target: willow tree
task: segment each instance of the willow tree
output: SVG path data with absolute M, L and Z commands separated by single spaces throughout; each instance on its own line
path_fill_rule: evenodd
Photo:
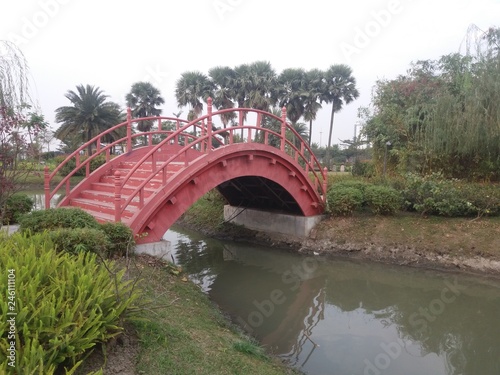
M 400 172 L 415 171 L 423 173 L 442 172 L 449 177 L 464 178 L 476 180 L 500 180 L 500 61 L 499 47 L 500 33 L 499 29 L 490 29 L 479 37 L 475 49 L 468 48 L 466 54 L 455 53 L 443 56 L 437 60 L 419 61 L 413 64 L 408 73 L 393 80 L 377 82 L 373 100 L 374 114 L 369 118 L 365 127 L 365 131 L 374 147 L 375 160 L 379 165 L 390 141 L 388 166 L 394 166 Z
M 0 227 L 2 226 L 7 202 L 14 193 L 21 188 L 22 184 L 35 168 L 33 155 L 29 153 L 35 150 L 30 142 L 45 123 L 42 116 L 29 111 L 32 107 L 32 102 L 29 93 L 28 66 L 23 54 L 14 44 L 6 41 L 0 41 Z M 23 159 L 22 168 L 19 161 Z

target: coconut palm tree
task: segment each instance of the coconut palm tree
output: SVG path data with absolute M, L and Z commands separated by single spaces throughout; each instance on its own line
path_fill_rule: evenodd
M 176 86 L 175 93 L 177 101 L 179 107 L 189 106 L 190 110 L 188 116 L 188 120 L 192 120 L 199 117 L 203 109 L 203 105 L 202 101 L 206 102 L 212 91 L 212 83 L 206 75 L 200 72 L 194 71 L 182 73 L 181 78 L 177 81 Z
M 321 100 L 332 104 L 330 123 L 328 142 L 328 148 L 330 148 L 331 144 L 333 128 L 334 114 L 342 109 L 344 104 L 348 104 L 358 97 L 359 93 L 356 87 L 356 81 L 352 74 L 352 70 L 349 66 L 342 64 L 332 65 L 325 73 L 325 83 L 324 90 L 321 96 Z
M 311 146 L 312 125 L 314 120 L 316 119 L 317 112 L 322 108 L 320 101 L 321 96 L 324 90 L 324 74 L 321 70 L 317 69 L 313 69 L 305 73 L 305 82 L 304 86 L 303 95 L 304 108 L 303 117 L 305 121 L 309 121 L 309 146 Z
M 161 95 L 159 90 L 150 83 L 148 82 L 137 82 L 132 85 L 131 90 L 125 97 L 127 106 L 131 108 L 132 114 L 135 117 L 142 117 L 159 116 L 163 110 L 156 108 L 166 102 Z M 137 126 L 138 130 L 145 132 L 151 130 L 153 123 L 152 121 L 140 121 Z
M 78 134 L 81 138 L 81 142 L 85 142 L 102 132 L 119 123 L 121 118 L 121 111 L 117 103 L 107 101 L 108 96 L 104 94 L 100 88 L 89 85 L 78 85 L 75 91 L 70 90 L 64 95 L 73 105 L 56 108 L 55 121 L 62 124 L 55 132 L 54 136 L 58 139 L 63 140 Z M 91 154 L 92 144 L 87 149 L 89 155 Z M 118 133 L 115 137 L 119 137 Z

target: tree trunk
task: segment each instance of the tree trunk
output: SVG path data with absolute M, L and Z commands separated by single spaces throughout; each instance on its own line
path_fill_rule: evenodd
M 328 148 L 332 147 L 331 146 L 331 142 L 333 129 L 333 125 L 335 110 L 335 103 L 332 103 L 332 108 L 331 115 L 329 132 L 328 143 Z
M 311 147 L 312 131 L 312 119 L 310 119 L 309 130 L 309 138 L 308 142 L 310 148 Z

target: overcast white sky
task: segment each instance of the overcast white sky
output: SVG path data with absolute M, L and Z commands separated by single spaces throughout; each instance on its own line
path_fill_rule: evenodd
M 54 129 L 59 126 L 54 121 L 54 109 L 70 104 L 63 95 L 78 84 L 91 84 L 99 87 L 114 101 L 125 107 L 124 97 L 134 82 L 148 80 L 158 88 L 166 100 L 162 113 L 167 116 L 178 110 L 174 94 L 176 81 L 184 71 L 197 70 L 206 74 L 211 67 L 222 65 L 234 66 L 259 60 L 269 61 L 278 73 L 288 67 L 317 68 L 325 70 L 332 64 L 346 64 L 351 65 L 361 96 L 336 116 L 333 140 L 352 138 L 357 117 L 357 109 L 370 103 L 372 87 L 377 79 L 386 78 L 391 79 L 406 72 L 411 61 L 433 59 L 459 50 L 469 25 L 474 24 L 484 30 L 492 26 L 500 26 L 500 0 L 361 0 L 343 1 L 321 0 L 294 1 L 268 0 L 172 0 L 168 1 L 42 0 L 0 0 L 0 39 L 15 41 L 24 53 L 30 67 L 36 97 L 43 113 Z M 325 104 L 314 124 L 313 141 L 326 145 L 330 110 Z

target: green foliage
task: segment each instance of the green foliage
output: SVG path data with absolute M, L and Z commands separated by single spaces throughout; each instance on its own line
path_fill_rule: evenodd
M 364 191 L 364 195 L 365 201 L 367 205 L 374 214 L 387 215 L 391 215 L 395 213 L 402 208 L 402 198 L 400 193 L 396 190 L 390 187 L 379 185 L 371 185 L 366 187 Z
M 374 113 L 363 112 L 366 122 L 364 131 L 374 146 L 374 159 L 378 173 L 382 172 L 385 158 L 388 171 L 404 174 L 410 172 L 427 174 L 438 171 L 449 177 L 478 181 L 500 181 L 500 128 L 497 123 L 500 116 L 500 55 L 498 51 L 498 40 L 486 37 L 498 34 L 498 28 L 492 28 L 475 41 L 479 47 L 475 53 L 467 55 L 453 54 L 446 55 L 437 60 L 420 61 L 412 65 L 407 74 L 392 80 L 377 81 L 373 101 Z M 475 43 L 471 39 L 467 43 Z
M 54 244 L 57 251 L 64 251 L 72 254 L 76 254 L 80 252 L 93 252 L 103 257 L 108 257 L 112 247 L 111 241 L 107 236 L 105 232 L 99 229 L 89 228 L 62 228 L 50 231 L 49 234 L 51 239 Z
M 375 167 L 372 161 L 363 162 L 358 159 L 356 159 L 352 168 L 352 175 L 354 176 L 367 177 L 371 177 L 375 175 Z
M 135 245 L 135 242 L 132 230 L 129 227 L 122 223 L 104 223 L 100 224 L 100 228 L 105 234 L 108 240 L 109 240 L 108 253 L 109 256 L 117 255 L 118 256 L 125 256 L 128 250 Z
M 21 216 L 19 220 L 20 227 L 20 231 L 29 231 L 32 233 L 36 233 L 48 230 L 55 230 L 61 228 L 88 228 L 99 229 L 99 225 L 93 216 L 78 208 L 56 208 L 58 209 L 53 209 L 34 211 L 28 214 Z
M 10 224 L 17 223 L 21 215 L 30 212 L 34 205 L 34 201 L 28 195 L 24 194 L 14 194 L 7 199 L 3 219 L 3 224 L 6 225 Z
M 56 253 L 47 233 L 37 234 L 29 237 L 25 234 L 16 233 L 10 236 L 0 234 L 0 269 L 5 270 L 0 275 L 0 309 L 2 317 L 6 317 L 10 307 L 15 300 L 15 322 L 16 334 L 15 339 L 7 339 L 10 326 L 7 318 L 0 320 L 0 372 L 7 373 L 7 353 L 12 341 L 15 341 L 16 355 L 16 374 L 47 374 L 62 373 L 65 367 L 67 375 L 73 373 L 79 365 L 83 354 L 98 343 L 103 342 L 120 333 L 123 319 L 127 317 L 138 296 L 131 282 L 123 281 L 124 270 L 113 274 L 96 262 L 96 255 L 88 252 L 71 255 L 67 253 Z M 8 275 L 15 272 L 15 287 L 17 292 L 14 299 L 8 297 Z M 109 263 L 108 268 L 115 271 L 115 264 Z
M 327 193 L 328 210 L 331 214 L 336 215 L 341 215 L 345 216 L 350 215 L 356 210 L 360 208 L 363 202 L 363 195 L 362 191 L 358 188 L 353 186 L 348 186 L 340 184 L 333 184 L 329 189 Z
M 409 210 L 414 210 L 423 214 L 430 214 L 453 217 L 456 216 L 470 216 L 478 213 L 479 209 L 463 195 L 461 191 L 457 188 L 452 180 L 444 179 L 441 174 L 436 173 L 426 176 L 421 176 L 410 173 L 407 177 L 407 185 L 403 193 L 406 205 Z
M 97 169 L 101 166 L 105 164 L 106 160 L 105 155 L 98 155 L 90 161 L 90 173 Z M 63 176 L 65 176 L 72 172 L 76 167 L 76 160 L 73 158 L 67 161 L 67 163 L 63 165 L 59 172 Z M 73 176 L 86 176 L 86 166 L 83 166 L 74 173 Z M 59 156 L 55 159 L 60 163 L 65 160 L 65 156 Z M 83 163 L 88 157 L 82 156 L 80 159 L 80 163 Z

